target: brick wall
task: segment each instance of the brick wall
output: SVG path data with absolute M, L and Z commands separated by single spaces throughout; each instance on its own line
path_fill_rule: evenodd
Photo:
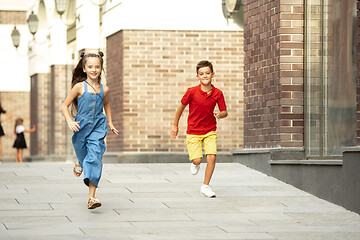
M 244 3 L 244 38 L 245 66 L 244 75 L 245 79 L 244 86 L 245 93 L 244 100 L 245 104 L 244 119 L 244 148 L 283 147 L 303 147 L 304 120 L 303 109 L 303 31 L 304 9 L 303 0 L 291 0 L 275 1 L 267 0 L 263 1 L 247 0 Z
M 0 92 L 1 106 L 12 116 L 10 120 L 4 121 L 6 118 L 6 114 L 1 114 L 1 123 L 5 133 L 5 136 L 1 137 L 2 149 L 2 159 L 5 161 L 11 161 L 15 162 L 15 158 L 16 150 L 12 147 L 14 143 L 16 137 L 14 133 L 15 121 L 16 118 L 20 117 L 24 119 L 24 127 L 27 129 L 31 128 L 30 115 L 30 92 Z M 26 133 L 25 136 L 28 148 L 24 150 L 23 155 L 25 158 L 29 156 L 29 150 L 31 146 L 30 134 Z
M 8 11 L 0 10 L 0 24 L 26 24 L 26 11 Z
M 107 39 L 107 82 L 110 88 L 114 125 L 120 129 L 120 137 L 115 137 L 108 133 L 108 151 L 137 152 L 186 152 L 185 139 L 186 123 L 188 108 L 184 112 L 179 125 L 179 137 L 175 140 L 171 140 L 169 135 L 175 112 L 183 95 L 189 87 L 199 84 L 196 78 L 196 65 L 200 60 L 209 59 L 214 65 L 215 76 L 214 85 L 223 90 L 229 113 L 229 118 L 218 121 L 218 151 L 227 151 L 243 147 L 243 37 L 243 32 L 206 31 L 124 30 L 114 34 Z

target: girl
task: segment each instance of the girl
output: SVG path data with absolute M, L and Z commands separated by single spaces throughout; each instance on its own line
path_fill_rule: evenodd
M 1 122 L 0 120 L 0 163 L 1 163 L 2 147 L 1 141 L 1 137 L 5 135 L 5 134 L 2 127 Z M 2 108 L 1 103 L 0 101 L 0 114 L 4 114 L 2 113 L 6 114 L 7 117 L 6 121 L 7 120 L 11 118 L 11 115 Z
M 16 135 L 16 139 L 12 147 L 17 149 L 16 158 L 16 162 L 22 163 L 23 161 L 22 157 L 23 155 L 23 149 L 27 147 L 24 135 L 24 132 L 29 133 L 36 132 L 35 125 L 34 125 L 32 129 L 28 130 L 23 126 L 23 119 L 19 118 L 17 118 L 15 122 L 15 125 L 14 132 Z
M 72 140 L 76 155 L 78 160 L 74 167 L 73 172 L 75 176 L 79 177 L 84 169 L 84 174 L 83 178 L 84 182 L 89 188 L 89 192 L 88 209 L 93 209 L 101 206 L 101 201 L 95 198 L 95 192 L 101 176 L 102 168 L 102 156 L 106 149 L 104 139 L 107 133 L 107 119 L 110 130 L 118 136 L 118 130 L 114 127 L 112 122 L 111 107 L 109 99 L 109 87 L 101 85 L 101 72 L 103 69 L 103 53 L 99 52 L 98 54 L 81 52 L 79 62 L 73 71 L 72 82 L 72 89 L 62 105 L 62 112 L 67 122 L 69 128 L 74 132 Z M 71 116 L 68 108 L 71 104 Z M 103 107 L 105 109 L 106 117 L 103 113 Z M 75 119 L 71 118 L 76 114 Z

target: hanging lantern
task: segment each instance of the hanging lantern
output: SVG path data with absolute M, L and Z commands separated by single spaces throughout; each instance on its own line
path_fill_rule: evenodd
M 61 16 L 64 12 L 65 12 L 66 8 L 67 1 L 65 0 L 55 0 L 55 4 L 57 13 Z
M 20 42 L 20 33 L 16 28 L 16 26 L 14 26 L 14 29 L 12 31 L 11 36 L 14 47 L 17 48 L 19 46 Z
M 38 29 L 38 24 L 39 22 L 37 17 L 34 13 L 33 11 L 32 11 L 27 20 L 28 25 L 29 29 L 30 32 L 34 35 L 35 35 Z

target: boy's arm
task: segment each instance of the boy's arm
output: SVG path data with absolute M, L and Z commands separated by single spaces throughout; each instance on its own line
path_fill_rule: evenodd
M 181 116 L 186 106 L 181 103 L 180 104 L 176 111 L 174 120 L 171 130 L 171 138 L 175 139 L 178 134 L 178 124 Z
M 214 112 L 214 114 L 217 119 L 226 118 L 228 115 L 227 110 L 223 110 L 225 111 L 218 112 Z

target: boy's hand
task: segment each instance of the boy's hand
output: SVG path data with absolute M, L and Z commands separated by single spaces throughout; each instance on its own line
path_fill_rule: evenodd
M 220 119 L 220 112 L 214 112 L 214 116 L 218 119 Z
M 171 129 L 171 138 L 174 139 L 175 139 L 178 134 L 178 126 L 174 125 L 173 125 Z

